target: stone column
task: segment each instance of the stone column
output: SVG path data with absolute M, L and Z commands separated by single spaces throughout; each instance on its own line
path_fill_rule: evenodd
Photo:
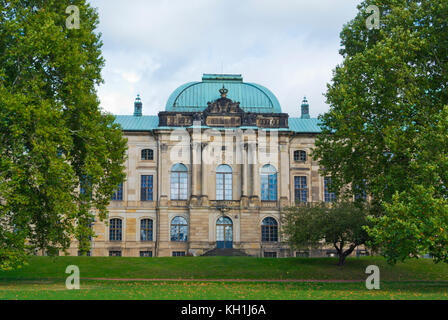
M 247 150 L 247 144 L 243 143 L 241 148 L 242 158 L 241 156 L 242 162 L 241 176 L 242 182 L 242 196 L 248 196 L 248 169 L 248 164 L 247 157 L 248 159 Z
M 161 141 L 160 146 L 159 154 L 160 158 L 160 162 L 158 170 L 159 170 L 160 184 L 160 193 L 159 206 L 166 206 L 168 205 L 169 183 L 164 183 L 165 181 L 169 181 L 169 168 L 165 168 L 164 162 L 165 161 L 163 160 L 168 158 L 167 152 L 168 154 L 168 147 L 167 143 Z
M 251 189 L 250 195 L 259 197 L 259 192 L 260 188 L 258 178 L 259 174 L 258 173 L 258 166 L 257 146 L 256 142 L 250 142 L 249 145 L 249 155 L 250 163 L 252 163 L 251 177 L 250 181 Z
M 289 185 L 290 181 L 289 172 L 290 172 L 289 167 L 289 161 L 288 146 L 286 142 L 282 141 L 279 146 L 279 179 L 278 183 L 280 184 L 280 195 L 279 199 L 280 201 L 280 205 L 283 207 L 288 205 L 289 192 L 290 190 Z
M 206 148 L 206 144 L 202 142 L 201 147 L 201 176 L 202 180 L 201 187 L 202 187 L 201 194 L 201 200 L 202 206 L 208 206 L 208 179 L 210 179 L 211 173 L 208 171 L 209 169 L 204 158 L 205 157 L 204 153 Z
M 191 172 L 192 178 L 192 196 L 200 196 L 201 194 L 201 187 L 200 183 L 201 175 L 201 143 L 196 141 L 193 141 L 191 145 L 192 145 L 192 174 Z

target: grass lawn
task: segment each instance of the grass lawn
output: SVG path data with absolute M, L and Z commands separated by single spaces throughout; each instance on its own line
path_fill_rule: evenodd
M 389 267 L 384 259 L 377 257 L 349 258 L 344 267 L 337 267 L 335 258 L 293 258 L 277 259 L 245 257 L 198 257 L 154 258 L 96 257 L 30 257 L 28 265 L 18 270 L 7 272 L 0 272 L 0 299 L 239 299 L 426 299 L 448 299 L 448 264 L 435 264 L 429 259 L 415 260 Z M 81 279 L 81 290 L 65 290 L 65 270 L 68 265 L 77 265 L 80 269 Z M 381 277 L 381 290 L 366 290 L 364 282 L 367 276 L 365 270 L 367 266 L 372 264 L 380 267 Z M 87 280 L 84 278 L 158 279 L 186 279 L 180 282 L 168 281 L 133 281 Z M 300 280 L 360 280 L 357 282 L 262 282 L 269 279 Z M 218 279 L 259 279 L 259 282 L 223 282 Z M 207 282 L 203 281 L 192 282 L 187 279 L 212 279 L 217 281 Z
M 364 300 L 377 299 L 448 299 L 448 284 L 437 282 L 381 282 L 381 290 L 366 290 L 364 283 L 312 283 L 308 282 L 298 283 L 236 282 L 179 282 L 159 281 L 155 282 L 89 281 L 82 281 L 80 290 L 66 290 L 64 281 L 49 280 L 51 281 L 25 281 L 15 282 L 5 281 L 0 283 L 0 299 L 13 299 L 76 300 L 80 299 L 84 300 L 95 299 L 101 300 L 126 299 L 138 300 L 142 299 L 161 300 L 165 299 L 176 300 L 195 300 L 199 299 L 222 300 L 242 300 L 246 299 L 261 300 L 293 300 L 326 299 L 347 300 L 360 299 Z

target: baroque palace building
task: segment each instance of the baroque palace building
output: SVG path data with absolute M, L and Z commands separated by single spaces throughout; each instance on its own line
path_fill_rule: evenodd
M 291 117 L 282 112 L 280 104 L 272 92 L 259 84 L 243 82 L 242 75 L 204 74 L 201 82 L 186 83 L 175 90 L 168 99 L 165 110 L 156 116 L 142 116 L 143 105 L 139 96 L 135 102 L 133 115 L 116 115 L 116 122 L 120 124 L 128 141 L 125 182 L 119 186 L 110 204 L 108 223 L 95 221 L 93 227 L 97 237 L 93 238 L 91 254 L 95 256 L 174 256 L 230 253 L 269 257 L 284 257 L 310 253 L 292 251 L 281 234 L 281 209 L 299 202 L 333 201 L 335 196 L 326 189 L 330 179 L 318 175 L 319 165 L 310 156 L 317 135 L 320 131 L 318 119 L 310 118 L 307 98 L 302 101 L 300 117 Z M 68 252 L 77 255 L 77 243 Z

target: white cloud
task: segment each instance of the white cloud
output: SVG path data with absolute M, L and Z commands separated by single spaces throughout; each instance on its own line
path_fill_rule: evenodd
M 98 7 L 100 16 L 100 30 L 103 35 L 103 53 L 106 60 L 106 66 L 102 73 L 106 83 L 98 89 L 103 109 L 116 114 L 133 114 L 133 100 L 138 92 L 143 97 L 143 114 L 156 114 L 164 109 L 169 95 L 181 84 L 192 81 L 200 81 L 202 73 L 241 73 L 245 81 L 259 83 L 271 89 L 280 101 L 283 111 L 295 117 L 299 114 L 298 108 L 304 95 L 309 99 L 311 116 L 315 116 L 328 110 L 323 95 L 331 78 L 332 70 L 341 60 L 339 54 L 339 34 L 343 25 L 355 16 L 358 0 L 322 0 L 318 1 L 276 0 L 196 0 L 192 1 L 178 0 L 134 0 L 130 1 L 106 0 L 93 0 L 91 5 Z

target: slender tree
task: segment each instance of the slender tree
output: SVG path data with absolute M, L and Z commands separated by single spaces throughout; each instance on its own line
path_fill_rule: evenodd
M 448 2 L 444 0 L 425 1 L 407 0 L 370 0 L 361 2 L 357 16 L 344 27 L 341 33 L 343 63 L 336 67 L 326 95 L 331 110 L 321 117 L 324 133 L 317 139 L 314 157 L 319 160 L 323 168 L 322 174 L 331 176 L 334 190 L 352 197 L 360 185 L 371 195 L 375 226 L 368 229 L 390 262 L 430 253 L 439 261 L 448 261 L 446 241 L 448 229 L 447 212 L 444 208 L 448 195 L 448 141 L 447 137 L 448 75 Z M 381 11 L 379 29 L 367 29 L 366 22 L 373 13 L 366 8 L 375 4 Z M 435 226 L 429 228 L 426 208 L 438 207 L 432 214 L 437 216 L 432 222 Z M 424 191 L 425 200 L 433 203 L 417 203 L 410 199 Z M 430 242 L 407 242 L 411 238 L 434 239 Z M 391 228 L 396 224 L 400 224 L 400 228 Z M 404 218 L 408 223 L 401 223 Z
M 98 13 L 84 0 L 71 1 L 79 10 L 79 29 L 67 28 L 67 2 L 53 0 L 0 0 L 0 269 L 13 268 L 21 263 L 26 250 L 44 249 L 50 254 L 66 249 L 74 238 L 80 239 L 80 249 L 84 254 L 89 248 L 88 237 L 93 235 L 90 226 L 96 216 L 103 220 L 107 214 L 106 207 L 116 186 L 124 179 L 124 166 L 126 143 L 118 126 L 113 123 L 114 117 L 100 110 L 95 86 L 102 84 L 101 72 L 104 62 L 102 56 L 100 35 L 95 32 L 98 22 Z

